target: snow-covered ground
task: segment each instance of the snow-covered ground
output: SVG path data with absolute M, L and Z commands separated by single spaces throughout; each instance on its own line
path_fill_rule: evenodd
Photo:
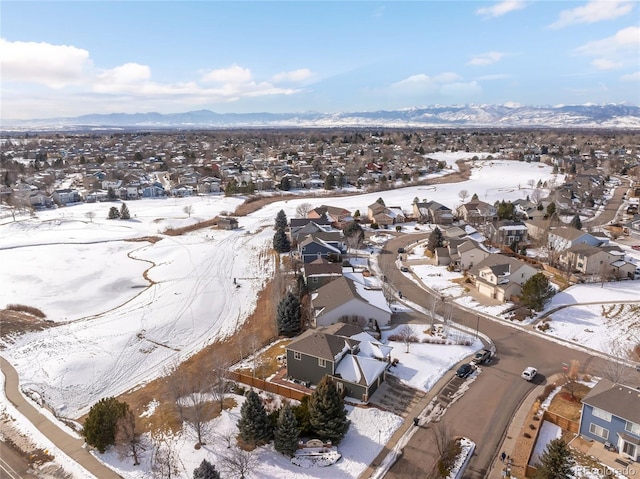
M 414 198 L 436 200 L 454 209 L 460 204 L 459 192 L 465 189 L 484 201 L 513 200 L 530 195 L 529 180 L 560 184 L 563 178 L 554 176 L 550 167 L 541 164 L 495 160 L 477 160 L 469 181 L 433 186 L 417 186 L 361 195 L 318 199 L 299 198 L 274 203 L 240 219 L 239 231 L 200 230 L 186 235 L 172 237 L 161 234 L 167 227 L 181 227 L 231 211 L 243 200 L 221 196 L 129 201 L 132 220 L 106 220 L 109 203 L 87 204 L 39 212 L 36 217 L 13 222 L 8 217 L 0 220 L 0 308 L 16 302 L 40 308 L 51 321 L 66 323 L 40 332 L 26 334 L 6 343 L 2 354 L 18 369 L 23 387 L 40 393 L 54 409 L 75 418 L 102 397 L 116 395 L 160 375 L 164 366 L 188 357 L 206 345 L 235 332 L 255 307 L 258 292 L 273 273 L 274 263 L 270 255 L 274 218 L 281 208 L 291 219 L 300 203 L 329 204 L 363 212 L 380 196 L 388 206 L 399 206 L 409 212 Z M 349 411 L 352 427 L 340 448 L 344 458 L 336 466 L 303 472 L 267 448 L 258 450 L 260 477 L 355 477 L 374 458 L 402 419 L 379 411 L 356 408 Z M 405 382 L 428 390 L 445 371 L 481 345 L 476 340 L 469 346 L 411 344 L 411 353 L 404 353 L 404 344 L 394 344 L 394 356 L 401 360 L 395 371 Z M 180 437 L 171 442 L 179 450 L 184 471 L 180 477 L 188 477 L 206 454 L 217 454 L 223 447 L 220 440 L 200 451 L 193 450 L 193 438 Z M 223 413 L 215 430 L 231 429 L 238 415 L 237 409 Z M 456 159 L 476 154 L 438 154 L 438 158 L 454 166 Z M 120 472 L 126 477 L 145 477 L 144 473 L 123 465 Z M 146 236 L 159 236 L 156 243 L 125 241 Z M 113 452 L 103 457 L 109 465 L 122 464 Z M 194 209 L 189 217 L 183 209 L 188 205 Z M 240 288 L 233 287 L 233 278 L 237 278 Z

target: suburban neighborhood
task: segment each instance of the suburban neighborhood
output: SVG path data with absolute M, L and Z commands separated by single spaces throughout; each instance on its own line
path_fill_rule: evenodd
M 95 289 L 105 274 L 97 300 L 77 285 L 81 313 L 67 313 L 54 291 L 23 305 L 28 294 L 15 275 L 2 278 L 13 287 L 0 297 L 3 322 L 13 329 L 2 336 L 2 356 L 29 379 L 21 391 L 33 402 L 69 419 L 90 449 L 86 460 L 111 468 L 116 477 L 168 477 L 167 469 L 184 478 L 206 457 L 231 477 L 406 477 L 422 473 L 430 477 L 535 477 L 544 448 L 554 440 L 566 439 L 576 467 L 631 471 L 640 460 L 638 290 L 640 277 L 639 182 L 640 146 L 634 133 L 536 131 L 438 131 L 360 130 L 248 131 L 6 135 L 2 140 L 0 203 L 1 252 L 6 263 L 45 245 L 67 260 L 70 268 L 87 268 L 85 280 Z M 63 366 L 45 372 L 33 369 L 33 343 L 43 354 L 53 354 L 55 332 L 68 329 L 68 338 L 78 337 L 83 322 L 109 332 L 118 323 L 119 338 L 111 338 L 115 352 L 104 354 L 89 388 L 79 372 L 68 378 Z M 608 349 L 595 349 L 556 332 L 567 309 L 585 304 L 600 308 L 612 332 Z M 140 430 L 127 446 L 96 443 L 88 426 L 105 398 L 132 410 Z M 591 300 L 565 304 L 553 301 L 573 291 L 590 291 Z M 126 281 L 117 270 L 134 259 L 147 265 Z M 486 417 L 473 413 L 472 402 L 493 391 Z M 95 245 L 75 258 L 56 249 L 66 244 Z M 191 447 L 172 443 L 157 408 L 172 422 L 172 433 Z M 68 462 L 57 462 L 69 477 L 89 477 Z M 59 360 L 74 369 L 72 353 L 59 350 Z M 61 378 L 52 389 L 45 385 L 42 373 Z M 127 463 L 140 454 L 147 467 L 134 469 Z M 508 173 L 511 180 L 499 186 L 491 175 Z M 102 250 L 92 267 L 81 262 Z M 116 372 L 126 361 L 131 375 Z M 39 240 L 29 232 L 41 229 Z

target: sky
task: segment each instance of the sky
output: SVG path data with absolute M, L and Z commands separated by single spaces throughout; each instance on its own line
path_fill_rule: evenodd
M 471 104 L 506 104 L 537 105 L 623 103 L 640 106 L 640 2 L 611 0 L 585 1 L 507 0 L 498 2 L 472 1 L 192 1 L 3 1 L 0 5 L 1 119 L 55 118 L 94 113 L 174 113 L 203 109 L 223 113 L 318 111 L 324 113 L 385 110 L 437 105 Z

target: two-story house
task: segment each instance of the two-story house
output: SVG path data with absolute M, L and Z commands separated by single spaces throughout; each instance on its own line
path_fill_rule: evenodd
M 339 392 L 354 399 L 366 402 L 385 379 L 385 374 L 390 362 L 390 355 L 392 348 L 377 341 L 357 325 L 338 323 L 325 328 L 307 330 L 286 347 L 287 365 L 287 376 L 292 379 L 311 384 L 318 384 L 323 377 L 327 375 L 334 381 Z
M 468 274 L 472 277 L 479 292 L 484 295 L 502 301 L 508 301 L 512 296 L 516 296 L 520 294 L 522 285 L 538 271 L 535 268 L 517 259 L 500 254 L 491 254 L 474 266 L 469 269 Z
M 502 220 L 492 223 L 488 223 L 486 226 L 486 233 L 490 242 L 494 245 L 499 246 L 507 246 L 511 247 L 513 245 L 520 246 L 528 244 L 528 233 L 527 226 L 521 221 Z
M 580 435 L 608 445 L 614 446 L 620 455 L 635 461 L 640 461 L 640 394 L 637 389 L 614 383 L 607 379 L 601 379 L 582 400 L 582 411 L 580 421 Z

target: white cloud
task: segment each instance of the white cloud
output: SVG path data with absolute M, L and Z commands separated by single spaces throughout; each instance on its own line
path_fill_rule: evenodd
M 486 18 L 492 18 L 502 16 L 510 12 L 522 9 L 526 6 L 526 2 L 521 0 L 506 0 L 495 4 L 489 7 L 483 7 L 476 10 L 476 14 L 482 16 Z
M 590 42 L 576 49 L 576 52 L 592 56 L 605 56 L 622 51 L 632 50 L 640 48 L 640 27 L 631 26 L 620 30 L 614 35 L 603 39 Z M 637 55 L 635 59 L 637 62 Z
M 491 74 L 489 75 L 485 75 L 477 77 L 477 80 L 484 81 L 489 81 L 498 80 L 509 79 L 513 77 L 512 75 L 508 74 Z
M 623 66 L 622 64 L 605 58 L 600 58 L 592 60 L 591 65 L 600 70 L 610 70 L 619 68 Z
M 243 68 L 237 65 L 233 65 L 227 68 L 212 70 L 203 75 L 202 80 L 206 82 L 225 83 L 240 83 L 249 82 L 252 77 L 251 72 L 248 68 Z
M 640 81 L 640 71 L 639 71 L 632 73 L 623 75 L 621 78 L 622 81 L 636 81 L 636 82 Z
M 626 0 L 625 1 L 609 0 L 592 0 L 585 5 L 561 12 L 557 21 L 548 26 L 555 29 L 576 24 L 587 24 L 594 23 L 605 20 L 609 20 L 617 18 L 631 12 L 634 7 L 634 2 Z
M 417 74 L 406 78 L 391 85 L 392 90 L 416 92 L 418 91 L 427 92 L 435 92 L 443 84 L 454 82 L 462 78 L 458 75 L 451 72 L 445 72 L 435 76 L 431 76 L 424 74 Z
M 497 62 L 503 58 L 507 54 L 500 52 L 490 51 L 492 52 L 488 52 L 476 55 L 468 62 L 468 65 L 483 66 L 489 65 Z
M 295 70 L 286 72 L 281 72 L 273 76 L 273 81 L 277 83 L 280 82 L 299 82 L 308 79 L 312 76 L 311 70 L 305 68 Z
M 0 69 L 2 76 L 2 81 L 15 81 L 41 84 L 56 89 L 82 82 L 86 70 L 92 67 L 88 51 L 76 47 L 64 45 L 53 45 L 48 43 L 24 42 L 18 41 L 12 42 L 0 38 L 0 49 L 2 53 L 0 60 Z

